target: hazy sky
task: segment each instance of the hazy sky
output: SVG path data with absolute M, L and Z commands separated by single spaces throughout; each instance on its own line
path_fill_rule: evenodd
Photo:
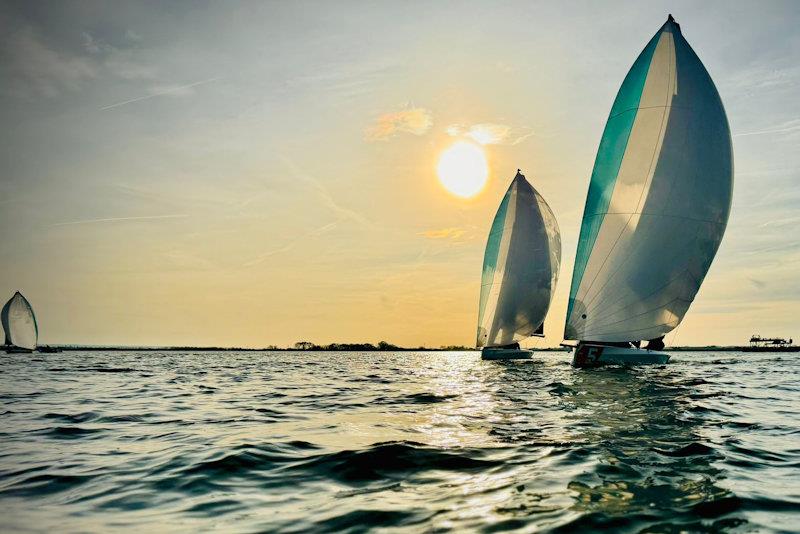
M 560 342 L 578 231 L 594 157 L 613 98 L 633 60 L 671 12 L 711 74 L 725 103 L 734 139 L 735 183 L 732 213 L 720 251 L 682 326 L 665 340 L 679 344 L 742 343 L 753 333 L 800 336 L 800 2 L 280 2 L 71 3 L 5 1 L 0 8 L 0 263 L 0 297 L 21 289 L 37 311 L 43 343 L 283 345 L 302 339 L 320 343 L 383 340 L 406 345 L 474 344 L 483 249 L 494 212 L 518 166 L 551 205 L 562 230 L 563 254 L 559 286 L 545 327 L 550 345 Z M 434 173 L 439 154 L 476 124 L 493 134 L 485 149 L 490 165 L 489 185 L 476 197 L 465 201 L 445 191 Z

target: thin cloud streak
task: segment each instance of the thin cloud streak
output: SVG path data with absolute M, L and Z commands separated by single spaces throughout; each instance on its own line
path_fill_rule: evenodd
M 167 219 L 186 218 L 190 216 L 186 214 L 173 214 L 169 215 L 143 216 L 129 217 L 107 218 L 91 219 L 56 223 L 49 225 L 53 227 L 75 225 L 100 223 L 111 222 L 136 221 L 145 220 L 154 220 Z
M 800 131 L 800 120 L 795 120 L 787 122 L 784 126 L 776 128 L 771 128 L 753 131 L 734 134 L 733 137 L 738 137 L 758 135 L 764 135 L 776 133 L 783 133 Z
M 254 259 L 243 264 L 243 267 L 251 267 L 262 263 L 267 259 L 272 256 L 289 251 L 293 248 L 300 242 L 306 238 L 319 236 L 335 228 L 341 221 L 337 220 L 329 223 L 300 235 L 294 238 L 284 245 L 263 253 Z
M 303 240 L 322 235 L 332 230 L 346 220 L 367 228 L 372 227 L 372 223 L 362 215 L 352 210 L 339 205 L 320 181 L 307 174 L 288 157 L 281 155 L 280 157 L 295 179 L 302 183 L 304 187 L 310 189 L 316 194 L 318 201 L 336 216 L 336 220 L 294 237 L 285 244 L 267 251 L 242 265 L 245 269 L 262 263 L 270 257 L 287 252 L 292 249 Z
M 468 129 L 466 126 L 459 124 L 450 125 L 446 130 L 447 134 L 453 137 L 466 137 L 482 145 L 517 145 L 535 134 L 532 129 L 524 126 L 516 127 L 503 124 L 493 123 L 472 124 Z
M 291 170 L 294 177 L 308 185 L 315 191 L 321 203 L 338 216 L 339 220 L 349 220 L 365 227 L 372 227 L 373 225 L 369 220 L 362 215 L 352 210 L 339 205 L 320 181 L 305 173 L 292 161 L 286 157 L 282 157 L 285 164 Z
M 419 232 L 417 235 L 423 236 L 429 239 L 457 239 L 461 237 L 465 234 L 465 230 L 463 228 L 451 227 L 452 228 L 447 228 L 435 230 L 428 230 L 423 232 Z
M 218 81 L 221 77 L 216 77 L 181 86 L 165 88 L 165 89 L 140 97 L 116 103 L 101 108 L 98 110 L 103 111 L 157 97 L 172 94 L 180 94 L 181 92 L 194 87 Z

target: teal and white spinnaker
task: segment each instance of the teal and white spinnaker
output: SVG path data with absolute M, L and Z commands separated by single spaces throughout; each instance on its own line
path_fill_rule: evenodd
M 18 290 L 9 301 L 4 305 L 0 314 L 0 318 L 5 334 L 5 344 L 14 347 L 31 350 L 36 349 L 38 338 L 38 326 L 31 306 L 25 298 Z
M 551 302 L 559 271 L 561 250 L 560 234 L 556 220 L 548 205 L 522 174 L 518 172 L 502 200 L 493 222 L 487 242 L 483 266 L 477 334 L 477 347 L 505 346 L 534 335 L 543 335 L 543 323 Z
M 616 342 L 658 339 L 673 329 L 681 322 L 706 275 L 722 239 L 730 211 L 733 182 L 732 144 L 728 123 L 721 99 L 706 69 L 682 35 L 679 25 L 670 17 L 638 56 L 623 82 L 610 113 L 597 154 L 586 201 L 569 298 L 565 339 Z

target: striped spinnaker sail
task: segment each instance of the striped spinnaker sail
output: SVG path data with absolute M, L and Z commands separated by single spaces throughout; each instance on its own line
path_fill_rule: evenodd
M 6 304 L 5 304 L 0 312 L 0 318 L 5 334 L 5 344 L 26 349 L 32 350 L 36 348 L 38 339 L 38 326 L 32 308 L 27 300 L 18 290 Z
M 679 25 L 670 17 L 636 59 L 616 96 L 600 143 L 588 191 L 576 255 L 565 329 L 565 339 L 601 341 L 628 341 L 658 338 L 675 328 L 683 318 L 700 287 L 723 237 L 730 210 L 733 181 L 733 167 L 730 131 L 721 99 L 706 69 L 682 35 Z
M 477 336 L 477 347 L 506 345 L 542 332 L 542 326 L 550 304 L 557 280 L 560 263 L 561 246 L 559 229 L 555 218 L 548 205 L 522 174 L 518 172 L 502 200 L 494 219 L 487 242 L 484 259 L 481 286 Z

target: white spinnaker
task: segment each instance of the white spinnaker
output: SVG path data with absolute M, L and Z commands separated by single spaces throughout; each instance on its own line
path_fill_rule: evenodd
M 506 345 L 531 336 L 542 326 L 551 302 L 559 270 L 561 249 L 559 229 L 551 210 L 539 193 L 530 185 L 522 174 L 517 174 L 503 199 L 489 236 L 484 261 L 478 328 L 477 347 Z
M 14 296 L 10 299 L 2 309 L 1 317 L 6 336 L 6 342 L 14 346 L 31 350 L 35 349 L 37 345 L 38 335 L 38 328 L 33 311 L 29 303 L 20 292 L 16 292 Z
M 576 262 L 565 334 L 566 339 L 601 341 L 628 341 L 661 337 L 679 324 L 700 287 L 723 236 L 730 209 L 733 174 L 730 133 L 722 102 L 708 73 L 681 34 L 679 26 L 671 20 L 664 25 L 642 54 L 652 53 L 637 106 L 632 109 L 613 109 L 598 154 L 590 195 L 599 194 L 602 201 L 594 202 L 588 197 Z M 615 178 L 605 183 L 598 168 L 605 149 L 612 150 L 620 140 L 627 143 Z M 636 114 L 628 131 L 613 126 L 624 113 Z M 636 63 L 619 92 L 632 90 L 626 84 L 635 83 Z M 584 230 L 601 220 L 598 230 L 583 240 Z M 583 270 L 579 269 L 580 259 L 588 254 Z

